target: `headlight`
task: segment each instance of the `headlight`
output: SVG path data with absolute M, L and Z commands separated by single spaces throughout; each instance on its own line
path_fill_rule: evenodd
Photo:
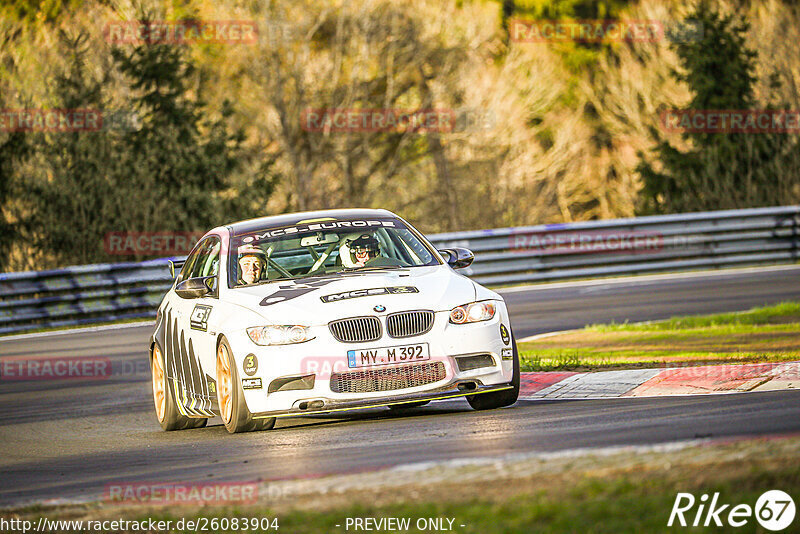
M 301 343 L 315 338 L 308 327 L 296 325 L 285 325 L 281 326 L 275 325 L 247 328 L 246 330 L 249 337 L 255 344 L 264 346 L 273 345 L 281 345 Z
M 452 309 L 450 313 L 450 322 L 456 324 L 463 324 L 490 320 L 494 317 L 496 310 L 496 305 L 490 301 L 480 301 L 462 305 Z

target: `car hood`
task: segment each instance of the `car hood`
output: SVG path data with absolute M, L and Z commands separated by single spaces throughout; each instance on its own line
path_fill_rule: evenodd
M 238 288 L 231 291 L 233 301 L 263 316 L 267 324 L 290 324 L 321 325 L 338 318 L 389 313 L 403 310 L 426 309 L 437 311 L 448 311 L 454 307 L 475 300 L 476 286 L 471 280 L 445 267 L 431 266 L 388 271 L 355 272 L 342 275 L 310 278 L 293 281 L 278 281 L 248 288 Z M 376 306 L 386 308 L 380 312 L 375 310 Z

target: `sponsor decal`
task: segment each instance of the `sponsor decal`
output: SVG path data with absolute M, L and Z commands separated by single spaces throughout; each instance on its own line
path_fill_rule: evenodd
M 326 278 L 314 280 L 306 280 L 302 283 L 298 283 L 292 282 L 288 284 L 280 284 L 278 290 L 269 296 L 264 298 L 260 303 L 261 306 L 267 306 L 287 301 L 304 295 L 339 279 L 335 276 L 330 278 Z
M 761 527 L 770 531 L 780 531 L 789 527 L 795 519 L 796 507 L 792 497 L 784 491 L 778 490 L 769 490 L 762 494 L 756 501 L 754 507 L 747 504 L 739 504 L 733 505 L 720 503 L 720 492 L 715 492 L 712 496 L 703 493 L 698 500 L 693 494 L 681 492 L 677 494 L 667 523 L 668 528 L 674 525 L 697 527 L 702 526 L 707 527 L 712 526 L 721 527 L 729 525 L 737 528 L 746 525 L 754 517 Z
M 251 353 L 244 358 L 243 365 L 243 370 L 247 376 L 253 376 L 257 372 L 258 366 L 258 361 L 255 355 Z
M 365 289 L 349 291 L 340 293 L 322 296 L 319 298 L 325 303 L 334 302 L 342 300 L 371 296 L 389 294 L 399 294 L 418 293 L 419 291 L 415 286 L 393 286 L 388 287 Z M 379 310 L 377 305 L 375 311 L 386 311 L 384 310 Z
M 248 379 L 242 379 L 242 386 L 244 390 L 262 389 L 262 383 L 261 378 L 252 378 Z
M 375 227 L 395 227 L 395 221 L 389 220 L 356 220 L 352 221 L 334 221 L 314 223 L 296 226 L 284 227 L 244 236 L 241 243 L 248 243 L 281 236 L 288 236 L 300 233 L 319 231 L 329 229 L 355 228 L 357 229 Z
M 196 304 L 192 312 L 190 318 L 190 325 L 191 329 L 206 332 L 208 327 L 207 321 L 213 307 L 206 305 Z
M 503 348 L 501 352 L 501 356 L 503 360 L 509 360 L 513 359 L 513 349 L 511 348 Z
M 501 338 L 504 344 L 508 345 L 510 342 L 510 336 L 508 331 L 506 327 L 501 322 L 500 327 L 500 332 Z

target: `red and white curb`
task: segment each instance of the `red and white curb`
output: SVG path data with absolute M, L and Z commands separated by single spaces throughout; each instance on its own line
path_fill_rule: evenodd
M 562 399 L 572 399 L 657 396 L 776 390 L 781 389 L 800 389 L 800 362 L 700 366 L 675 368 L 609 371 L 589 373 L 561 372 L 527 372 L 521 374 L 520 398 L 527 399 L 557 398 Z

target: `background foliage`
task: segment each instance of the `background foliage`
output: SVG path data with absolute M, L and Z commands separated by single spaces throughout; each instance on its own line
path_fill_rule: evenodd
M 344 0 L 168 0 L 94 0 L 13 0 L 0 7 L 0 109 L 96 107 L 137 119 L 99 132 L 63 133 L 0 132 L 0 270 L 17 270 L 136 258 L 107 256 L 102 243 L 107 232 L 201 231 L 232 220 L 296 210 L 361 206 L 390 208 L 430 232 L 632 216 L 638 213 L 659 213 L 794 203 L 800 201 L 798 145 L 794 135 L 724 135 L 668 133 L 661 127 L 658 114 L 665 109 L 711 107 L 800 109 L 800 11 L 793 2 L 718 0 L 687 5 L 676 0 Z M 674 22 L 700 18 L 706 30 L 700 42 L 519 43 L 509 39 L 507 24 L 511 18 L 615 18 Z M 141 19 L 254 20 L 260 28 L 257 44 L 111 46 L 102 35 L 107 22 Z M 441 133 L 369 133 L 315 132 L 302 128 L 301 114 L 308 109 L 351 108 L 450 109 L 458 116 L 456 131 Z

